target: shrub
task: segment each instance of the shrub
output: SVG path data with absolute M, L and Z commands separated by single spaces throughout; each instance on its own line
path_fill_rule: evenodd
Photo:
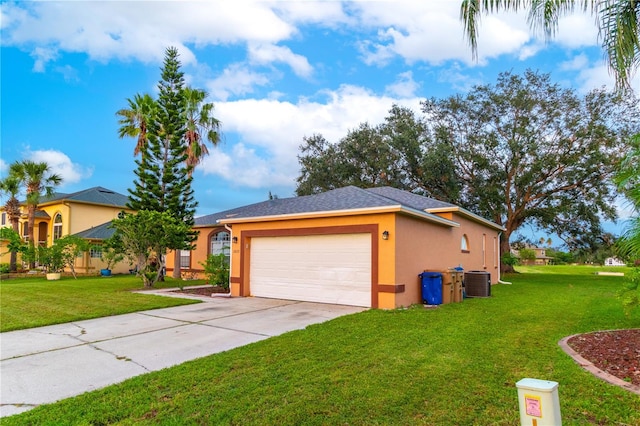
M 9 263 L 0 263 L 0 273 L 9 273 L 10 271 L 10 267 Z
M 227 261 L 227 257 L 223 254 L 216 255 L 209 255 L 204 263 L 200 261 L 200 263 L 204 268 L 204 272 L 207 277 L 209 284 L 219 286 L 228 290 L 229 288 L 229 278 L 230 274 L 229 265 Z

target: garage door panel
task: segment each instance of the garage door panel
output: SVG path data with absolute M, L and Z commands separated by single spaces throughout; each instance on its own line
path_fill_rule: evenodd
M 256 296 L 329 303 L 346 304 L 369 307 L 371 303 L 371 234 L 345 234 L 341 235 L 270 237 L 253 238 L 251 245 L 250 286 L 252 295 Z

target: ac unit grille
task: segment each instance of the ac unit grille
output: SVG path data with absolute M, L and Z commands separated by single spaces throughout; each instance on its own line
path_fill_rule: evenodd
M 466 295 L 470 297 L 491 297 L 491 278 L 489 272 L 479 271 L 469 271 L 464 273 L 464 282 Z

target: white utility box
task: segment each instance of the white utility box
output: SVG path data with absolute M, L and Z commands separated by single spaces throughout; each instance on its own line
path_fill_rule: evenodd
M 517 388 L 521 423 L 522 426 L 562 426 L 561 416 L 557 382 L 529 378 L 525 378 L 516 383 Z

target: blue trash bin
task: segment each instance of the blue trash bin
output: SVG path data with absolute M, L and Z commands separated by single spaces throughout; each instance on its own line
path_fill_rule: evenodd
M 442 287 L 443 277 L 441 272 L 437 272 L 426 271 L 418 275 L 420 276 L 422 285 L 422 300 L 424 304 L 433 305 L 438 305 L 442 304 Z

